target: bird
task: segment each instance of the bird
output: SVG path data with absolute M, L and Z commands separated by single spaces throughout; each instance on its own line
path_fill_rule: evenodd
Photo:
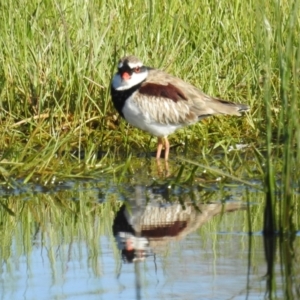
M 195 123 L 207 117 L 215 115 L 235 115 L 239 116 L 250 109 L 249 105 L 235 103 L 209 96 L 194 86 L 182 80 L 159 69 L 145 66 L 139 58 L 133 55 L 129 55 L 120 59 L 117 66 L 118 70 L 111 80 L 111 97 L 115 108 L 121 116 L 130 124 L 157 137 L 158 139 L 156 159 L 161 157 L 163 147 L 165 147 L 164 158 L 167 161 L 169 157 L 170 144 L 168 138 L 169 135 L 181 128 Z

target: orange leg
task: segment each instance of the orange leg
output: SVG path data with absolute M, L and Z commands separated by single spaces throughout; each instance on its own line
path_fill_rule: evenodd
M 170 147 L 170 144 L 167 137 L 164 138 L 158 137 L 158 144 L 157 148 L 156 159 L 160 159 L 161 155 L 162 147 L 163 149 L 163 144 L 165 144 L 165 153 L 164 157 L 167 162 L 168 159 Z
M 156 159 L 160 159 L 161 153 L 163 146 L 163 139 L 160 137 L 158 137 L 158 144 L 157 148 Z
M 170 144 L 167 137 L 164 138 L 165 142 L 165 159 L 167 162 L 168 159 L 170 147 Z

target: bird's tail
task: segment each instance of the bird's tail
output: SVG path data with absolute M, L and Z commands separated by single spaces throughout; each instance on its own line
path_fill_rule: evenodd
M 220 114 L 237 115 L 242 115 L 240 114 L 250 110 L 250 108 L 248 105 L 230 102 L 222 99 L 214 99 L 214 109 L 216 110 L 216 114 Z
M 246 112 L 250 110 L 250 106 L 243 104 L 236 104 L 238 108 L 238 111 L 241 112 Z

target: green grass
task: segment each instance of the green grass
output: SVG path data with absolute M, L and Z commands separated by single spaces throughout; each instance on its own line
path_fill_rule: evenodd
M 149 140 L 148 136 L 123 124 L 119 128 L 119 122 L 115 120 L 116 113 L 111 104 L 109 86 L 111 77 L 115 70 L 117 60 L 126 53 L 132 53 L 141 57 L 147 64 L 163 68 L 200 87 L 208 93 L 252 105 L 254 98 L 250 93 L 249 87 L 255 83 L 251 69 L 245 71 L 246 60 L 251 61 L 241 49 L 245 47 L 251 48 L 253 36 L 246 36 L 242 42 L 236 10 L 245 10 L 228 3 L 212 6 L 207 2 L 199 4 L 185 2 L 167 1 L 163 3 L 151 1 L 134 5 L 129 1 L 88 2 L 76 1 L 71 4 L 67 1 L 57 2 L 53 1 L 31 1 L 27 3 L 18 2 L 1 4 L 1 50 L 0 54 L 1 66 L 1 143 L 4 153 L 3 157 L 15 162 L 27 162 L 26 156 L 38 149 L 40 158 L 48 155 L 53 156 L 59 149 L 84 149 L 89 153 L 93 153 L 93 147 L 101 148 L 105 151 L 126 151 L 129 147 L 145 149 Z M 219 125 L 237 122 L 226 119 L 214 123 L 210 130 L 215 132 Z M 242 128 L 247 128 L 247 119 L 237 121 Z M 239 136 L 240 129 L 233 126 L 233 134 Z M 192 140 L 200 138 L 188 130 Z M 204 129 L 200 128 L 199 136 L 207 135 Z
M 46 183 L 57 177 L 73 177 L 96 176 L 102 172 L 115 172 L 115 167 L 127 166 L 122 160 L 132 152 L 137 153 L 146 152 L 155 148 L 155 139 L 150 140 L 149 135 L 129 126 L 119 118 L 111 103 L 109 86 L 118 59 L 125 54 L 134 54 L 142 58 L 145 64 L 161 68 L 190 82 L 209 94 L 249 105 L 252 111 L 243 118 L 221 117 L 208 119 L 171 136 L 171 143 L 189 142 L 179 150 L 187 152 L 198 149 L 204 160 L 214 154 L 217 148 L 225 149 L 238 143 L 250 144 L 257 156 L 255 169 L 259 171 L 259 177 L 265 177 L 265 185 L 269 200 L 274 203 L 274 189 L 281 199 L 286 199 L 284 211 L 290 207 L 294 184 L 298 178 L 300 145 L 298 116 L 299 106 L 299 76 L 300 64 L 299 41 L 299 1 L 270 1 L 264 4 L 259 1 L 242 2 L 238 1 L 150 1 L 138 2 L 128 1 L 32 1 L 8 1 L 0 4 L 0 173 L 3 181 L 8 181 L 12 178 L 23 178 L 27 181 L 39 179 Z M 275 175 L 280 174 L 281 186 L 279 191 L 275 187 Z M 225 157 L 224 166 L 231 173 L 231 161 Z M 283 217 L 282 229 L 289 228 Z M 97 153 L 102 153 L 100 160 Z
M 299 228 L 300 128 L 299 124 L 300 92 L 300 40 L 299 0 L 291 1 L 207 1 L 128 1 L 68 1 L 64 0 L 28 1 L 16 0 L 0 2 L 0 179 L 1 189 L 18 187 L 20 177 L 27 185 L 39 182 L 46 192 L 64 182 L 78 179 L 103 178 L 110 172 L 110 180 L 119 184 L 119 188 L 139 184 L 167 185 L 170 189 L 169 200 L 175 199 L 176 191 L 191 190 L 191 200 L 201 202 L 231 199 L 231 187 L 243 185 L 240 197 L 246 202 L 265 205 L 252 205 L 244 214 L 243 232 L 281 233 L 279 246 L 283 281 L 288 299 L 291 278 L 297 264 L 290 261 L 296 256 L 297 242 L 295 235 Z M 165 179 L 154 160 L 136 158 L 135 154 L 142 154 L 155 150 L 155 139 L 150 139 L 149 135 L 129 126 L 119 118 L 111 103 L 109 86 L 118 59 L 125 54 L 134 54 L 142 58 L 145 64 L 161 68 L 199 87 L 208 94 L 250 105 L 251 111 L 244 117 L 213 117 L 170 136 L 171 144 L 186 143 L 171 154 L 169 177 Z M 0 256 L 9 269 L 22 254 L 29 256 L 32 250 L 32 240 L 37 228 L 41 234 L 41 242 L 48 243 L 49 249 L 57 249 L 63 244 L 71 246 L 74 238 L 84 242 L 88 248 L 90 266 L 95 274 L 100 274 L 99 260 L 101 250 L 96 242 L 102 234 L 110 232 L 114 213 L 120 205 L 119 198 L 102 187 L 93 195 L 94 188 L 83 191 L 61 191 L 56 194 L 27 192 L 20 196 L 8 195 L 0 198 L 1 237 Z M 200 230 L 204 236 L 218 230 L 217 221 Z M 236 144 L 249 144 L 243 151 L 227 151 Z M 50 250 L 49 255 L 51 266 L 55 267 L 55 254 Z M 210 251 L 212 241 L 207 237 L 203 242 Z M 276 288 L 270 285 L 270 300 L 276 293 Z M 246 237 L 241 236 L 241 246 L 247 249 Z M 105 199 L 103 204 L 98 203 L 101 194 Z M 253 265 L 258 264 L 255 257 L 251 257 Z M 17 241 L 15 254 L 12 241 Z M 270 284 L 274 274 L 269 272 Z

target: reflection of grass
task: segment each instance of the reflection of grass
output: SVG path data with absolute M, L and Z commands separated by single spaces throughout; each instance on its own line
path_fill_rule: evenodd
M 1 239 L 0 252 L 1 261 L 10 266 L 13 273 L 14 268 L 11 264 L 22 256 L 30 257 L 34 248 L 44 246 L 48 251 L 48 257 L 51 268 L 55 270 L 58 261 L 67 264 L 71 258 L 69 253 L 87 253 L 87 256 L 79 257 L 80 261 L 86 259 L 89 266 L 97 276 L 101 274 L 101 256 L 102 250 L 99 241 L 102 235 L 108 236 L 112 243 L 112 248 L 115 252 L 117 262 L 121 258 L 115 247 L 115 242 L 112 236 L 112 223 L 116 212 L 121 205 L 120 198 L 133 196 L 128 189 L 128 185 L 124 186 L 124 191 L 120 188 L 119 192 L 112 192 L 112 188 L 105 183 L 86 182 L 79 185 L 74 185 L 70 190 L 37 194 L 28 193 L 18 196 L 11 196 L 1 200 L 0 218 L 1 222 L 0 235 Z M 228 200 L 245 201 L 238 191 L 235 200 L 230 192 L 222 189 L 206 190 L 201 188 L 189 191 L 183 186 L 177 186 L 169 190 L 170 194 L 166 199 L 171 202 L 179 201 L 185 206 L 185 201 L 197 203 L 210 203 Z M 211 232 L 238 230 L 225 214 L 220 217 L 215 217 L 199 230 L 204 239 L 203 243 L 210 242 Z M 260 208 L 255 206 L 251 209 L 253 213 L 253 230 L 258 230 L 262 214 L 258 212 Z M 240 212 L 238 227 L 247 230 L 247 221 L 246 212 Z M 262 193 L 254 194 L 249 202 L 258 202 L 257 195 L 261 198 Z M 153 185 L 161 189 L 166 188 L 154 182 Z M 63 271 L 66 266 L 59 266 Z M 245 243 L 242 238 L 240 243 Z
M 51 267 L 54 271 L 57 257 L 58 254 L 66 265 L 72 257 L 68 257 L 68 251 L 75 252 L 80 254 L 82 250 L 87 251 L 89 267 L 98 275 L 101 273 L 101 263 L 99 260 L 101 256 L 101 250 L 99 247 L 99 240 L 100 236 L 110 234 L 114 212 L 119 206 L 115 194 L 108 194 L 105 204 L 100 204 L 99 200 L 101 189 L 90 189 L 91 184 L 87 183 L 84 191 L 64 191 L 51 194 L 28 195 L 28 199 L 24 201 L 24 195 L 1 201 L 1 245 L 0 249 L 1 255 L 1 260 L 9 265 L 21 255 L 29 256 L 35 246 L 42 245 L 48 249 L 48 256 Z M 74 250 L 73 247 L 80 247 Z M 61 266 L 63 270 L 66 266 Z
M 243 249 L 248 252 L 251 260 L 251 274 L 257 275 L 257 270 L 263 263 L 256 255 L 257 251 L 261 251 L 262 239 L 246 234 L 250 231 L 255 234 L 260 233 L 263 220 L 263 205 L 265 197 L 264 193 L 238 181 L 228 180 L 224 177 L 217 181 L 214 170 L 207 169 L 204 173 L 200 167 L 194 172 L 192 186 L 190 175 L 194 169 L 186 163 L 181 173 L 181 180 L 174 176 L 165 181 L 159 182 L 152 179 L 156 174 L 151 165 L 140 165 L 140 159 L 135 159 L 131 164 L 122 180 L 125 184 L 115 187 L 111 185 L 111 175 L 106 182 L 104 177 L 101 182 L 81 182 L 78 186 L 67 181 L 68 190 L 55 192 L 48 190 L 41 194 L 28 193 L 18 196 L 9 196 L 1 201 L 0 218 L 1 222 L 0 233 L 1 242 L 0 247 L 0 258 L 6 268 L 3 273 L 14 276 L 17 271 L 15 264 L 26 255 L 29 270 L 34 263 L 33 250 L 43 246 L 43 257 L 47 256 L 44 263 L 49 268 L 54 280 L 60 280 L 66 272 L 69 263 L 79 262 L 84 265 L 96 276 L 103 276 L 103 252 L 108 250 L 101 248 L 100 240 L 103 235 L 107 236 L 111 243 L 111 247 L 115 257 L 116 265 L 120 264 L 121 257 L 112 235 L 112 224 L 115 214 L 121 204 L 120 199 L 132 197 L 134 189 L 130 187 L 144 179 L 143 184 L 157 190 L 166 190 L 162 195 L 170 202 L 177 200 L 184 206 L 186 201 L 197 204 L 206 203 L 239 201 L 251 203 L 248 210 L 225 214 L 215 217 L 196 231 L 199 236 L 199 246 L 208 253 L 214 252 L 216 258 L 231 257 L 236 249 Z M 167 263 L 171 247 L 189 247 L 184 243 L 177 246 L 173 243 L 166 250 L 164 259 Z M 235 175 L 246 174 L 247 166 L 243 169 L 237 168 Z M 176 175 L 181 166 L 174 163 L 172 169 Z M 297 272 L 296 264 L 290 264 L 290 270 L 285 271 Z M 293 221 L 299 226 L 299 217 Z M 293 218 L 300 215 L 296 210 Z M 285 259 L 289 253 L 283 253 Z M 284 240 L 281 245 L 287 246 Z M 296 249 L 296 239 L 293 245 Z M 281 291 L 281 284 L 277 289 Z M 240 234 L 240 239 L 235 235 Z M 274 259 L 273 264 L 278 263 Z M 282 248 L 287 252 L 289 249 Z

